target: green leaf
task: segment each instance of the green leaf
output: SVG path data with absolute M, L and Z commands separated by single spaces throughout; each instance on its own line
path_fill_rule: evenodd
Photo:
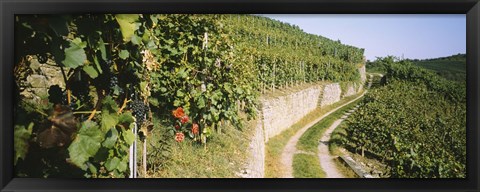
M 183 68 L 180 68 L 177 74 L 179 77 L 184 79 L 185 78 L 188 76 L 187 72 L 185 70 L 187 69 Z
M 197 107 L 200 109 L 203 109 L 205 106 L 205 101 L 203 97 L 204 96 L 200 96 L 198 99 L 197 103 Z
M 94 78 L 98 77 L 98 73 L 94 67 L 89 65 L 88 66 L 84 66 L 83 69 L 92 79 L 96 79 Z
M 128 163 L 128 158 L 127 157 L 123 158 L 123 160 L 118 164 L 117 169 L 117 170 L 121 172 L 125 172 L 126 171 L 128 166 L 127 167 Z
M 102 74 L 103 72 L 101 68 L 99 61 L 98 63 L 98 58 L 99 57 L 95 56 L 93 58 L 95 66 L 96 66 L 96 70 L 97 70 L 99 74 Z
M 91 173 L 96 174 L 97 174 L 97 168 L 92 164 L 88 162 L 87 161 L 88 167 Z
M 177 99 L 175 99 L 173 104 L 176 108 L 177 107 L 181 105 L 181 101 Z
M 107 60 L 107 56 L 106 53 L 107 55 L 105 44 L 102 38 L 101 37 L 99 43 L 99 47 L 101 54 L 101 58 L 105 61 Z
M 182 97 L 186 94 L 184 94 L 183 91 L 179 90 L 178 89 L 176 93 L 177 97 Z
M 110 159 L 108 159 L 105 163 L 105 168 L 109 171 L 111 171 L 117 168 L 120 162 L 120 159 L 118 157 L 114 157 Z
M 129 52 L 126 50 L 121 50 L 119 54 L 119 57 L 124 60 L 128 58 L 129 56 Z
M 127 123 L 129 124 L 134 122 L 134 119 L 131 112 L 127 112 L 123 113 L 119 116 L 118 121 L 119 124 Z
M 86 43 L 82 42 L 80 38 L 75 38 L 77 39 L 72 40 L 69 47 L 65 49 L 65 58 L 66 59 L 61 62 L 67 67 L 72 68 L 76 68 L 79 66 L 83 65 L 84 63 L 87 59 L 84 49 L 86 47 Z
M 116 14 L 115 17 L 119 25 L 120 25 L 120 29 L 122 33 L 123 39 L 126 42 L 130 41 L 135 31 L 136 29 L 137 31 L 137 26 L 135 23 L 137 20 L 139 16 L 140 15 L 134 14 Z
M 14 145 L 15 153 L 14 164 L 16 164 L 18 159 L 24 159 L 28 151 L 29 146 L 28 141 L 32 133 L 33 123 L 30 123 L 28 129 L 23 126 L 15 125 L 14 138 Z
M 131 39 L 131 41 L 133 44 L 138 45 L 142 42 L 142 38 L 136 35 L 133 35 Z
M 127 144 L 128 146 L 132 145 L 135 139 L 135 135 L 130 131 L 122 131 L 122 135 L 124 139 L 124 140 Z M 136 124 L 132 123 L 131 126 L 133 126 Z
M 111 128 L 107 134 L 106 133 L 106 138 L 102 144 L 103 146 L 107 148 L 111 148 L 114 147 L 116 142 L 118 138 L 118 132 L 116 128 Z
M 102 116 L 101 125 L 101 129 L 104 131 L 106 131 L 114 127 L 118 124 L 119 120 L 118 119 L 118 115 L 115 114 L 117 113 L 109 113 L 105 110 L 103 110 L 101 116 Z
M 116 103 L 111 96 L 107 96 L 103 99 L 102 104 L 102 111 L 106 110 L 110 113 L 115 113 L 119 110 L 117 105 Z
M 79 131 L 75 140 L 71 144 L 68 149 L 71 162 L 83 170 L 85 170 L 89 167 L 85 163 L 89 158 L 94 156 L 97 152 L 101 146 L 101 142 L 104 135 L 95 122 L 87 120 L 82 125 Z
M 143 81 L 141 82 L 140 83 L 140 88 L 143 93 L 143 94 L 148 95 L 147 87 L 148 83 L 149 82 Z

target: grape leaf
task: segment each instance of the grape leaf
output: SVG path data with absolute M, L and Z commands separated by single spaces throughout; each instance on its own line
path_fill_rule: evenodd
M 131 112 L 128 112 L 121 114 L 118 119 L 118 123 L 120 124 L 127 123 L 129 124 L 134 122 L 134 120 Z
M 105 61 L 107 60 L 106 49 L 105 44 L 102 38 L 101 37 L 99 43 L 99 47 L 101 54 L 101 58 Z
M 100 144 L 104 136 L 95 122 L 87 120 L 82 125 L 79 131 L 75 140 L 71 144 L 68 149 L 71 162 L 75 165 L 84 170 L 85 170 L 89 167 L 85 163 L 89 158 L 94 156 L 97 152 L 101 145 Z
M 117 168 L 120 162 L 120 159 L 118 157 L 114 157 L 110 159 L 108 159 L 105 163 L 105 168 L 109 171 L 111 171 Z
M 65 49 L 65 58 L 66 59 L 61 62 L 67 67 L 72 68 L 76 68 L 79 66 L 83 65 L 83 64 L 87 59 L 84 49 L 86 47 L 86 43 L 81 40 L 80 38 L 75 38 L 77 39 L 72 40 L 69 47 Z
M 122 33 L 123 39 L 126 42 L 130 41 L 132 36 L 133 36 L 136 29 L 137 29 L 137 25 L 135 23 L 139 16 L 140 15 L 132 14 L 116 14 L 115 17 L 117 21 L 120 26 L 120 29 Z
M 123 130 L 122 133 L 122 137 L 123 135 L 124 140 L 127 144 L 128 145 L 132 145 L 135 139 L 135 135 L 130 131 Z M 131 127 L 135 125 L 136 124 L 131 124 Z
M 197 107 L 200 109 L 203 109 L 205 106 L 205 101 L 203 97 L 204 96 L 200 96 L 198 99 L 197 103 Z
M 121 50 L 119 54 L 119 56 L 120 58 L 125 60 L 126 59 L 129 57 L 129 52 L 126 50 Z
M 132 35 L 131 40 L 132 43 L 136 45 L 137 45 L 141 44 L 139 43 L 142 42 L 142 38 L 136 35 Z
M 102 111 L 101 130 L 105 131 L 111 129 L 111 128 L 116 126 L 118 123 L 119 122 L 118 117 L 115 113 L 108 113 L 107 109 Z
M 94 78 L 98 77 L 98 73 L 94 67 L 89 65 L 88 66 L 84 66 L 83 68 L 83 72 L 84 70 L 92 79 L 96 79 Z
M 127 169 L 128 162 L 128 158 L 126 155 L 121 162 L 120 161 L 117 167 L 117 170 L 121 172 L 125 172 Z
M 33 123 L 30 123 L 30 124 L 27 129 L 23 126 L 16 125 L 15 127 L 14 136 L 14 145 L 15 153 L 14 164 L 16 164 L 18 159 L 22 158 L 23 159 L 24 159 L 28 151 L 29 146 L 28 141 L 32 133 Z
M 116 128 L 111 128 L 107 134 L 106 133 L 106 138 L 102 144 L 103 146 L 107 148 L 111 148 L 114 147 L 116 142 L 118 138 L 118 132 Z

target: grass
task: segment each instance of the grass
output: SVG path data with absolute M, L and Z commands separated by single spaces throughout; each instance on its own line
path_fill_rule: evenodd
M 316 155 L 302 154 L 295 154 L 293 158 L 293 163 L 294 167 L 293 172 L 293 176 L 296 178 L 323 178 L 325 177 L 325 173 L 321 168 L 319 163 L 320 163 L 318 158 Z
M 347 111 L 357 104 L 361 100 L 358 100 L 345 106 L 333 113 L 323 119 L 310 128 L 300 137 L 299 141 L 296 146 L 298 150 L 315 153 L 315 155 L 294 154 L 294 160 L 297 159 L 297 162 L 294 161 L 293 166 L 294 178 L 305 178 L 312 177 L 312 170 L 316 170 L 320 169 L 322 173 L 323 171 L 321 168 L 317 157 L 318 151 L 318 143 L 326 129 L 332 125 L 334 121 L 342 117 L 346 111 Z M 314 177 L 318 178 L 324 177 L 324 174 L 318 174 Z M 317 159 L 315 163 L 312 159 L 313 158 Z M 354 98 L 347 98 L 348 101 Z M 318 175 L 323 175 L 319 177 Z M 353 97 L 357 97 L 357 95 Z
M 269 140 L 266 144 L 265 169 L 265 177 L 270 178 L 277 178 L 282 176 L 284 171 L 280 159 L 283 150 L 289 140 L 296 132 L 309 123 L 335 108 L 346 103 L 359 95 L 352 95 L 354 96 L 347 97 L 336 103 L 322 108 L 318 108 L 308 114 L 299 121 L 278 135 L 271 138 Z
M 347 111 L 354 106 L 360 101 L 358 100 L 356 101 L 351 103 L 343 107 L 335 112 L 324 118 L 306 131 L 300 138 L 298 143 L 296 144 L 297 149 L 309 152 L 315 152 L 317 151 L 318 143 L 324 132 L 334 121 L 338 119 Z M 351 98 L 347 100 L 351 100 L 353 98 Z
M 222 126 L 222 133 L 214 132 L 207 142 L 206 147 L 193 141 L 186 136 L 184 142 L 180 143 L 174 141 L 174 137 L 166 132 L 166 127 L 157 125 L 153 131 L 148 144 L 148 157 L 149 166 L 146 177 L 149 178 L 235 178 L 239 177 L 237 174 L 243 166 L 248 154 L 244 152 L 248 147 L 250 135 L 254 133 L 248 128 L 245 130 L 239 130 L 229 125 Z M 254 127 L 248 125 L 244 127 Z

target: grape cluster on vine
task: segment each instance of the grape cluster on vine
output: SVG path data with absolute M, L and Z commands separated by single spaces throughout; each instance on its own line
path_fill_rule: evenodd
M 142 125 L 144 121 L 146 118 L 146 114 L 148 111 L 149 110 L 147 104 L 146 106 L 142 100 L 134 100 L 129 106 L 129 107 L 132 111 L 132 113 L 136 119 L 136 121 L 138 126 Z

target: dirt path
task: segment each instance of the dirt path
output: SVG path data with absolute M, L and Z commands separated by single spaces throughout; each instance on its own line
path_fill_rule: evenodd
M 348 102 L 332 110 L 318 118 L 314 120 L 300 129 L 295 135 L 291 137 L 281 154 L 281 161 L 283 168 L 284 166 L 284 171 L 282 177 L 283 178 L 293 178 L 293 168 L 292 170 L 293 158 L 294 154 L 298 153 L 302 153 L 303 152 L 296 149 L 296 145 L 299 139 L 308 129 L 327 116 L 331 114 L 341 108 L 361 98 L 362 98 L 365 93 L 365 91 L 363 94 Z M 327 148 L 327 153 L 328 151 L 328 146 Z
M 320 140 L 318 147 L 318 156 L 320 163 L 321 168 L 322 168 L 326 175 L 325 177 L 328 178 L 344 178 L 344 177 L 338 170 L 336 166 L 334 161 L 335 157 L 330 154 L 329 148 L 329 144 L 332 133 L 342 122 L 358 108 L 358 105 L 352 109 L 345 113 L 341 118 L 337 120 L 326 130 L 325 131 L 321 139 Z M 370 75 L 370 80 L 367 86 L 367 90 L 371 87 L 372 83 L 371 78 L 372 80 L 372 75 Z M 364 94 L 367 92 L 366 90 Z
M 296 149 L 296 145 L 300 138 L 308 129 L 327 116 L 333 113 L 339 109 L 363 97 L 367 90 L 364 93 L 350 101 L 332 110 L 311 122 L 303 127 L 293 136 L 290 139 L 283 150 L 281 156 L 281 162 L 284 169 L 283 173 L 282 178 L 293 178 L 293 156 L 298 153 L 306 153 Z M 336 167 L 333 161 L 334 157 L 330 155 L 328 148 L 328 142 L 334 129 L 347 117 L 343 116 L 342 118 L 334 122 L 331 127 L 326 130 L 320 141 L 320 145 L 318 147 L 318 156 L 322 168 L 326 173 L 326 178 L 339 178 L 343 177 L 339 172 Z M 372 81 L 372 75 L 370 75 L 370 80 L 367 89 L 371 87 Z
M 329 143 L 331 136 L 332 132 L 352 113 L 355 112 L 353 111 L 359 107 L 357 105 L 355 108 L 349 111 L 343 116 L 339 119 L 334 122 L 324 133 L 322 137 L 318 146 L 318 156 L 320 163 L 321 168 L 323 169 L 326 174 L 325 178 L 344 178 L 344 177 L 338 170 L 335 165 L 334 159 L 337 158 L 330 154 L 329 147 Z

